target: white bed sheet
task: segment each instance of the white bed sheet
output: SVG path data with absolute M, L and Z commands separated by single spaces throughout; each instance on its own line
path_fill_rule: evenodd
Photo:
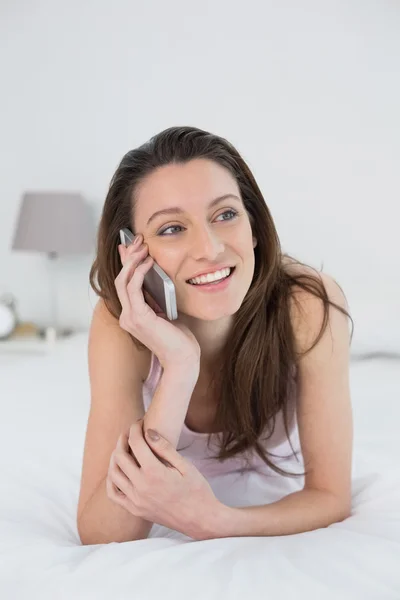
M 291 536 L 227 538 L 196 542 L 177 532 L 154 524 L 148 539 L 120 544 L 81 546 L 76 526 L 76 514 L 84 440 L 89 404 L 89 384 L 87 372 L 87 333 L 82 333 L 62 342 L 54 353 L 47 356 L 0 354 L 0 471 L 1 483 L 0 506 L 0 598 L 5 600 L 24 599 L 113 599 L 121 598 L 177 600 L 184 599 L 250 598 L 318 599 L 343 598 L 369 600 L 400 599 L 400 453 L 398 439 L 400 416 L 400 360 L 372 360 L 351 365 L 351 378 L 354 425 L 353 492 L 352 515 L 344 521 L 323 529 Z M 301 482 L 279 477 L 267 480 L 254 472 L 242 478 L 232 475 L 210 482 L 217 496 L 232 507 L 272 502 L 301 487 Z

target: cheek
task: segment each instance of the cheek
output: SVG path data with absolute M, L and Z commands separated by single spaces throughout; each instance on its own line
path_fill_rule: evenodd
M 251 231 L 243 231 L 240 236 L 236 237 L 234 244 L 237 249 L 238 253 L 242 255 L 244 260 L 251 259 L 254 252 L 254 242 L 253 237 Z
M 181 252 L 171 247 L 165 247 L 165 244 L 162 248 L 155 246 L 149 250 L 154 259 L 161 267 L 166 273 L 174 277 L 179 268 L 179 265 L 181 261 Z

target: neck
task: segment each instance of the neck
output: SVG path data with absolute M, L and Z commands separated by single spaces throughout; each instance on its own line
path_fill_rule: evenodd
M 220 359 L 226 345 L 227 339 L 232 327 L 233 317 L 231 316 L 212 321 L 207 321 L 191 317 L 182 313 L 179 316 L 179 320 L 184 323 L 192 332 L 195 336 L 199 344 L 201 351 L 200 365 L 206 369 L 214 367 Z

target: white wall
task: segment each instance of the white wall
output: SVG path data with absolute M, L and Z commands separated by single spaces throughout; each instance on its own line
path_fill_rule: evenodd
M 256 1 L 209 0 L 198 3 L 180 0 L 135 2 L 131 0 L 10 1 L 0 3 L 1 74 L 0 119 L 1 192 L 0 197 L 0 291 L 12 291 L 18 298 L 22 318 L 46 323 L 49 299 L 45 257 L 10 252 L 10 243 L 21 195 L 27 189 L 81 190 L 99 215 L 110 178 L 123 154 L 167 126 L 189 124 L 210 130 L 231 140 L 249 163 L 272 210 L 284 248 L 299 257 L 335 276 L 358 311 L 367 305 L 385 313 L 387 302 L 400 306 L 400 258 L 398 224 L 400 189 L 400 3 L 380 0 L 322 2 L 318 0 Z M 64 325 L 87 327 L 95 298 L 88 290 L 88 271 L 93 257 L 60 260 L 59 299 Z

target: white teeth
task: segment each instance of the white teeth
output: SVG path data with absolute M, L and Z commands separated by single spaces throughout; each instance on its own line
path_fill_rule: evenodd
M 196 284 L 202 284 L 215 281 L 226 278 L 230 273 L 232 269 L 230 268 L 226 268 L 215 272 L 211 274 L 203 275 L 189 280 L 189 283 Z

